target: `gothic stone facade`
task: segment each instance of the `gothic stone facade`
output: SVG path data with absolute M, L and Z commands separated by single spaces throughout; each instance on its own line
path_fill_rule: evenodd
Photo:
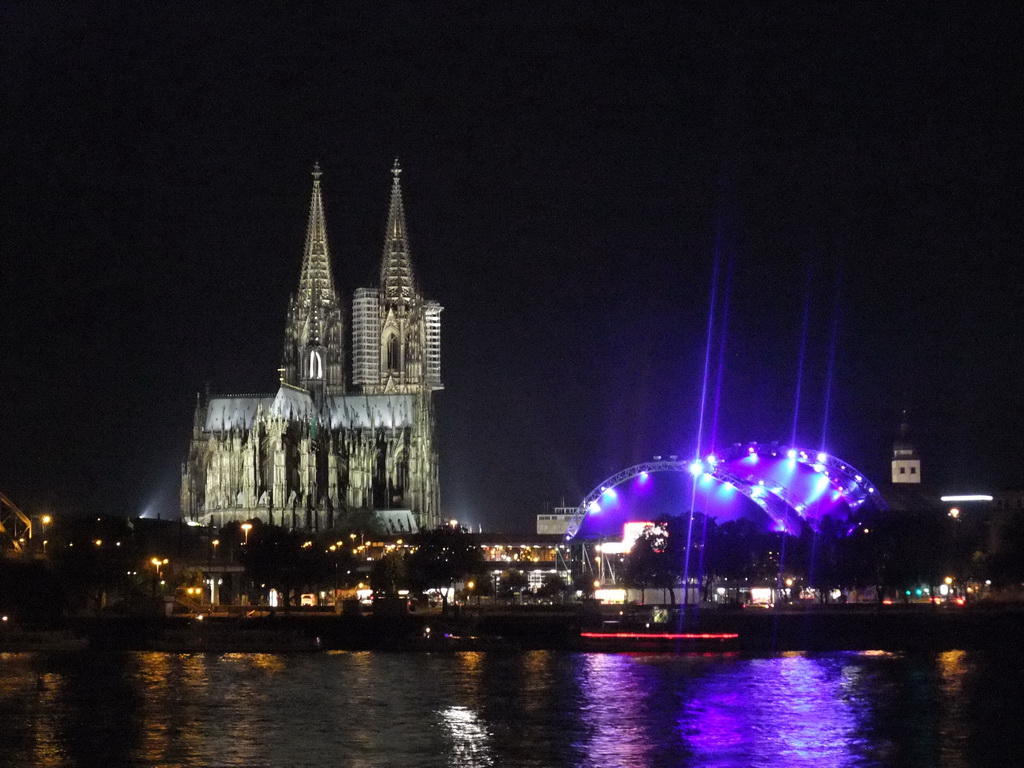
M 314 171 L 308 227 L 298 289 L 289 303 L 279 388 L 272 394 L 207 396 L 198 398 L 189 452 L 182 471 L 181 504 L 183 518 L 220 526 L 232 521 L 258 519 L 295 529 L 329 530 L 342 525 L 349 514 L 373 510 L 387 529 L 403 532 L 437 525 L 440 520 L 437 457 L 434 439 L 433 393 L 440 389 L 440 305 L 422 298 L 412 269 L 397 161 L 394 169 L 379 287 L 357 289 L 353 300 L 351 376 L 346 372 L 346 315 L 332 276 L 318 166 Z

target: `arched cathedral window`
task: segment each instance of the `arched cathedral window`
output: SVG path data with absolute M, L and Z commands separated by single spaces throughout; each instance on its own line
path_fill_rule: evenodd
M 397 335 L 392 335 L 388 337 L 387 346 L 387 370 L 395 372 L 400 371 L 400 345 Z
M 318 380 L 323 378 L 323 365 L 320 353 L 316 350 L 311 350 L 309 360 L 309 379 Z

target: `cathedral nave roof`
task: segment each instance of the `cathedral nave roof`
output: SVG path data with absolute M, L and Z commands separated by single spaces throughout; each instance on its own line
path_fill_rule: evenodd
M 398 394 L 394 395 L 349 395 L 332 397 L 327 404 L 330 428 L 401 428 L 413 426 L 415 414 L 415 396 L 410 394 Z
M 260 405 L 266 411 L 274 402 L 274 398 L 270 396 L 247 396 L 223 396 L 213 397 L 208 401 L 204 428 L 206 432 L 223 431 L 231 429 L 248 429 L 252 426 Z

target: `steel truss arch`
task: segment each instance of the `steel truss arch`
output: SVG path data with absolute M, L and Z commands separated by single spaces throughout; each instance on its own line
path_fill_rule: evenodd
M 4 494 L 0 492 L 0 545 L 5 538 L 10 541 L 15 551 L 21 552 L 23 548 L 21 541 L 24 538 L 32 538 L 32 520 Z
M 582 501 L 576 509 L 566 531 L 565 541 L 573 540 L 587 515 L 600 509 L 600 497 L 617 486 L 641 475 L 657 472 L 679 472 L 691 474 L 697 483 L 702 479 L 711 479 L 734 488 L 764 511 L 778 532 L 797 533 L 807 519 L 804 515 L 806 504 L 784 485 L 767 481 L 756 472 L 736 467 L 746 458 L 785 459 L 807 467 L 813 472 L 828 479 L 829 485 L 842 497 L 851 512 L 855 512 L 870 500 L 878 510 L 887 509 L 884 499 L 856 468 L 839 458 L 822 451 L 810 451 L 777 443 L 763 444 L 753 442 L 731 446 L 719 458 L 711 454 L 702 460 L 687 461 L 658 459 L 633 465 L 610 476 L 596 486 Z

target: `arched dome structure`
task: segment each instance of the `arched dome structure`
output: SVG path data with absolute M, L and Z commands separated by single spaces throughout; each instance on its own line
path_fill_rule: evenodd
M 644 495 L 655 473 L 674 473 L 674 482 L 668 483 L 678 498 L 670 502 L 674 515 L 694 509 L 722 522 L 742 518 L 761 524 L 767 530 L 797 534 L 807 525 L 817 530 L 824 518 L 857 523 L 862 516 L 885 510 L 886 503 L 873 484 L 852 465 L 831 454 L 772 443 L 761 443 L 735 444 L 726 451 L 694 461 L 680 461 L 675 456 L 663 461 L 660 457 L 625 469 L 607 478 L 590 492 L 579 505 L 566 533 L 566 540 L 601 538 L 621 534 L 626 524 L 650 519 L 657 507 L 644 502 Z

